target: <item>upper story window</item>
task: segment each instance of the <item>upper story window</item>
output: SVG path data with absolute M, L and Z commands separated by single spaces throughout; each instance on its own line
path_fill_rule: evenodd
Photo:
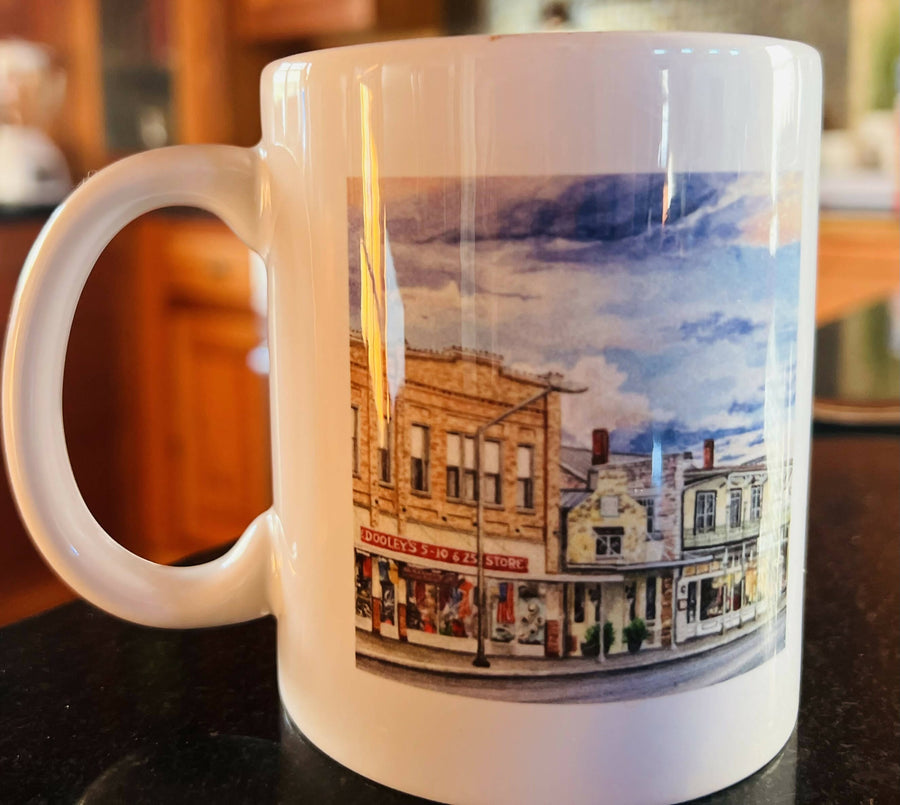
M 475 444 L 474 437 L 455 433 L 447 433 L 447 473 L 446 494 L 447 498 L 474 501 L 476 497 Z
M 352 425 L 352 470 L 354 475 L 358 476 L 360 469 L 359 442 L 359 407 L 355 406 L 351 406 Z
M 742 519 L 742 489 L 733 489 L 729 491 L 729 528 L 736 528 L 740 527 Z
M 652 539 L 656 531 L 656 499 L 650 496 L 636 498 L 637 502 L 645 508 L 646 521 L 645 525 L 648 539 Z
M 517 508 L 534 509 L 534 447 L 530 445 L 517 445 L 517 473 L 516 504 Z
M 750 505 L 749 516 L 750 520 L 757 521 L 761 519 L 762 499 L 762 485 L 753 485 L 751 488 Z
M 715 530 L 716 501 L 716 491 L 697 491 L 695 499 L 694 526 L 694 533 L 701 533 L 710 532 Z
M 496 440 L 485 440 L 483 444 L 483 463 L 482 474 L 484 501 L 491 504 L 502 504 L 501 464 L 501 455 L 500 442 Z
M 413 424 L 411 428 L 411 441 L 410 446 L 411 468 L 410 483 L 412 490 L 425 493 L 430 491 L 429 473 L 430 429 L 427 425 Z
M 389 485 L 393 483 L 392 462 L 393 425 L 387 421 L 385 428 L 384 444 L 379 447 L 379 479 L 382 484 Z
M 600 511 L 601 517 L 608 518 L 618 517 L 620 513 L 619 495 L 602 495 L 600 501 Z
M 594 526 L 593 530 L 595 538 L 595 551 L 597 559 L 615 558 L 622 556 L 622 546 L 624 534 L 624 528 L 620 527 L 598 527 Z

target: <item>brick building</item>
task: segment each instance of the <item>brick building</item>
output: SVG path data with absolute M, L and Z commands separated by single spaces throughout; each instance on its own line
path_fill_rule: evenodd
M 357 627 L 397 639 L 457 650 L 476 650 L 476 492 L 475 431 L 548 388 L 548 379 L 510 371 L 496 355 L 457 348 L 434 351 L 406 348 L 404 366 L 404 383 L 393 404 L 393 412 L 379 422 L 363 338 L 351 334 L 351 397 L 353 424 L 353 495 L 355 516 Z M 549 581 L 559 567 L 559 449 L 561 420 L 559 395 L 552 392 L 485 430 L 482 457 L 483 535 L 488 601 L 489 652 L 559 656 L 562 609 L 558 588 Z

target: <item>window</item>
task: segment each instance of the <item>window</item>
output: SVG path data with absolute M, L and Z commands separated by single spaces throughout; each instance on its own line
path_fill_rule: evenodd
M 384 445 L 379 446 L 379 479 L 382 484 L 388 485 L 392 484 L 392 454 L 393 432 L 393 426 L 389 421 L 385 425 Z
M 585 619 L 585 587 L 584 583 L 575 582 L 574 586 L 573 601 L 573 621 L 576 623 L 584 623 Z
M 687 623 L 693 623 L 696 619 L 697 595 L 697 581 L 692 581 L 688 583 L 687 594 Z
M 475 437 L 466 436 L 456 433 L 447 433 L 447 478 L 446 497 L 452 499 L 461 499 L 472 501 L 476 500 L 475 465 Z
M 593 527 L 593 531 L 596 539 L 596 558 L 601 559 L 620 557 L 622 554 L 622 544 L 624 533 L 624 528 L 620 527 L 607 528 L 601 527 Z
M 701 533 L 710 532 L 715 530 L 716 491 L 697 491 L 695 499 L 695 514 L 694 533 Z
M 352 471 L 355 476 L 359 475 L 360 466 L 359 457 L 359 410 L 357 406 L 351 406 L 352 420 Z
M 410 447 L 411 463 L 411 469 L 410 482 L 412 490 L 419 492 L 426 493 L 430 491 L 429 476 L 429 467 L 430 431 L 429 426 L 414 423 L 411 427 L 411 443 Z
M 657 576 L 648 576 L 646 580 L 645 607 L 645 619 L 652 622 L 656 617 L 656 598 Z
M 734 528 L 740 528 L 742 516 L 742 489 L 733 489 L 729 491 L 729 527 Z
M 523 509 L 534 509 L 534 447 L 527 445 L 517 445 L 517 473 L 516 506 Z
M 495 440 L 485 440 L 483 444 L 483 465 L 482 474 L 483 482 L 484 502 L 492 504 L 502 504 L 502 495 L 500 451 L 500 442 Z
M 732 610 L 737 610 L 741 609 L 743 596 L 743 578 L 741 580 L 734 582 L 732 589 L 732 601 L 731 606 Z
M 724 591 L 721 578 L 704 578 L 700 584 L 700 619 L 704 620 L 721 615 L 723 613 Z
M 600 513 L 602 517 L 618 517 L 620 512 L 618 495 L 602 495 L 600 502 Z
M 750 507 L 749 516 L 751 520 L 756 521 L 761 520 L 762 494 L 762 485 L 752 485 L 751 490 Z
M 645 508 L 646 516 L 646 533 L 648 539 L 653 539 L 656 531 L 656 521 L 655 517 L 656 501 L 654 497 L 637 497 L 637 502 Z
M 636 612 L 636 584 L 633 580 L 632 582 L 625 582 L 624 587 L 625 598 L 628 603 L 628 619 L 630 623 L 632 621 L 637 617 Z

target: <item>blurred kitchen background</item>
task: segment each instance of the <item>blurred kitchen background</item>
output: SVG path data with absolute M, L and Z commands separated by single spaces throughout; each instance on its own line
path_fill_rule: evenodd
M 819 297 L 820 357 L 817 378 L 819 416 L 824 421 L 895 427 L 900 422 L 897 305 L 900 234 L 897 211 L 900 138 L 897 97 L 900 6 L 896 0 L 557 0 L 0 0 L 0 299 L 7 310 L 26 253 L 54 205 L 74 183 L 123 155 L 168 144 L 217 142 L 251 146 L 259 136 L 258 77 L 266 62 L 300 51 L 368 41 L 448 34 L 566 29 L 719 30 L 801 39 L 820 49 L 825 63 L 825 92 Z M 70 339 L 64 389 L 64 418 L 71 459 L 81 490 L 100 523 L 121 543 L 147 558 L 168 563 L 233 539 L 270 500 L 265 328 L 260 312 L 260 268 L 221 222 L 194 210 L 169 210 L 145 216 L 124 230 L 105 251 L 84 292 Z M 41 562 L 21 527 L 7 486 L 0 489 L 0 625 L 68 600 L 72 595 Z

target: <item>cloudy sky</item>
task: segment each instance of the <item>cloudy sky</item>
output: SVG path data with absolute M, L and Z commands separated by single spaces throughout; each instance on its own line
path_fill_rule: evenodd
M 587 177 L 485 178 L 463 185 L 459 179 L 385 179 L 381 186 L 390 249 L 396 273 L 406 340 L 412 346 L 432 348 L 460 345 L 499 353 L 511 367 L 534 372 L 561 371 L 569 382 L 589 387 L 583 395 L 563 395 L 563 443 L 588 446 L 592 427 L 608 427 L 614 450 L 648 452 L 656 440 L 665 450 L 699 450 L 704 438 L 717 439 L 717 461 L 736 462 L 762 456 L 765 377 L 783 378 L 791 363 L 789 345 L 795 336 L 799 232 L 799 186 L 787 178 L 773 188 L 769 177 L 724 174 L 591 176 Z M 359 328 L 359 248 L 361 225 L 358 181 L 350 186 L 351 326 Z

